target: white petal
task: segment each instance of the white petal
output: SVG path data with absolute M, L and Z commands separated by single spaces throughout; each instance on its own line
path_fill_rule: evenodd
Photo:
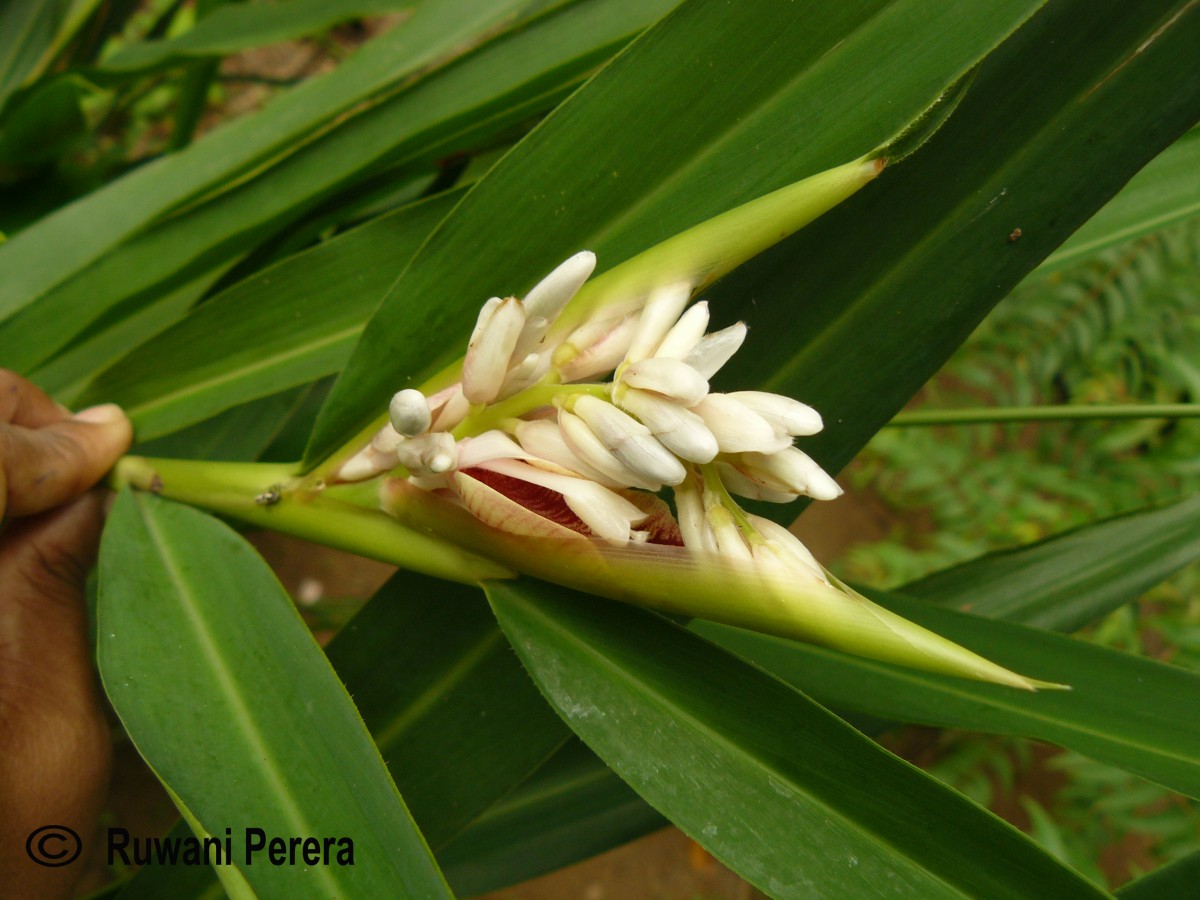
M 671 485 L 680 483 L 687 474 L 682 463 L 653 436 L 648 428 L 611 404 L 596 397 L 584 395 L 576 398 L 573 410 L 591 429 L 620 462 L 646 479 Z
M 705 336 L 682 360 L 697 370 L 703 377 L 711 379 L 741 346 L 746 336 L 747 330 L 745 324 L 740 322 L 722 330 Z
M 433 421 L 429 430 L 440 431 L 450 431 L 461 422 L 469 412 L 471 406 L 463 394 L 461 384 L 455 384 L 435 394 L 429 398 L 429 404 L 433 414 Z
M 431 432 L 407 440 L 398 447 L 397 453 L 400 463 L 406 467 L 412 475 L 419 477 L 442 474 L 453 470 L 457 464 L 457 446 L 453 437 L 447 432 Z
M 709 309 L 706 301 L 701 301 L 691 306 L 679 319 L 663 339 L 655 353 L 657 357 L 681 359 L 695 348 L 704 335 L 709 319 Z
M 422 433 L 430 428 L 432 417 L 429 402 L 420 391 L 412 389 L 398 391 L 392 398 L 389 405 L 389 415 L 392 428 L 400 435 L 411 437 Z
M 504 298 L 490 298 L 482 308 L 469 344 L 463 366 L 462 383 L 464 395 L 471 404 L 487 404 L 495 399 L 500 390 L 525 319 L 522 305 L 515 297 Z
M 382 427 L 372 438 L 370 444 L 374 449 L 384 454 L 391 453 L 395 453 L 397 447 L 405 439 L 389 424 Z
M 707 463 L 713 460 L 719 450 L 716 439 L 700 417 L 680 405 L 651 394 L 631 388 L 623 393 L 620 405 L 639 419 L 664 446 L 681 458 L 698 463 Z
M 562 495 L 569 508 L 597 535 L 606 539 L 624 542 L 629 539 L 631 526 L 644 520 L 648 515 L 624 498 L 593 482 L 580 478 L 547 472 L 523 463 L 498 460 L 487 466 L 494 471 L 547 488 Z
M 751 451 L 767 453 L 777 452 L 791 445 L 791 438 L 778 433 L 766 420 L 727 394 L 710 393 L 693 407 L 693 411 L 701 417 L 716 439 L 721 452 L 728 453 Z
M 527 459 L 530 455 L 506 434 L 497 430 L 489 430 L 475 437 L 465 438 L 458 442 L 458 468 L 472 468 L 497 459 Z
M 517 439 L 525 450 L 539 460 L 543 460 L 568 471 L 576 473 L 609 487 L 625 487 L 623 483 L 614 480 L 582 460 L 568 445 L 558 424 L 549 420 L 522 421 L 516 428 Z
M 691 407 L 708 393 L 708 381 L 693 368 L 679 360 L 671 358 L 650 357 L 631 364 L 622 373 L 621 380 L 632 387 L 654 392 L 676 400 L 685 407 Z
M 503 399 L 516 394 L 540 380 L 550 368 L 550 351 L 539 353 L 530 353 L 521 362 L 510 369 L 505 378 L 497 399 Z
M 574 296 L 590 276 L 596 266 L 596 256 L 589 251 L 581 251 L 563 262 L 526 294 L 523 300 L 526 321 L 515 349 L 515 358 L 522 358 L 540 344 L 549 328 L 564 307 Z
M 652 293 L 646 303 L 638 322 L 638 326 L 626 358 L 631 363 L 652 355 L 680 316 L 690 295 L 690 285 L 686 283 L 678 283 L 667 287 L 659 289 Z
M 395 452 L 384 453 L 369 444 L 343 464 L 332 481 L 350 483 L 366 480 L 388 471 L 397 465 L 397 458 Z
M 625 357 L 636 328 L 636 316 L 622 316 L 586 324 L 578 328 L 554 353 L 554 365 L 565 383 L 584 380 L 612 372 Z
M 756 391 L 741 391 L 728 394 L 747 407 L 760 415 L 779 431 L 794 436 L 807 436 L 817 434 L 822 430 L 823 424 L 820 414 L 810 406 L 788 397 L 772 393 Z
M 560 410 L 558 420 L 564 439 L 572 451 L 588 465 L 602 473 L 611 482 L 618 485 L 656 491 L 662 487 L 662 481 L 656 482 L 634 471 L 619 460 L 600 440 L 581 418 L 564 410 Z
M 734 463 L 748 475 L 770 486 L 792 491 L 820 500 L 832 500 L 844 493 L 836 483 L 811 457 L 793 446 L 782 451 L 768 454 L 754 452 L 742 453 Z

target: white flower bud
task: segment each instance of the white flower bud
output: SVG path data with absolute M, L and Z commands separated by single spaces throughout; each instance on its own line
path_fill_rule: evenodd
M 680 461 L 664 447 L 651 433 L 648 428 L 610 403 L 595 397 L 584 395 L 576 398 L 573 410 L 589 427 L 618 460 L 630 469 L 653 481 L 668 484 L 679 484 L 687 474 Z
M 432 421 L 432 416 L 428 400 L 420 391 L 413 389 L 404 389 L 393 395 L 389 405 L 389 415 L 392 428 L 400 435 L 408 437 L 419 435 L 429 429 Z
M 382 454 L 395 453 L 397 447 L 405 439 L 389 424 L 382 427 L 371 439 L 370 446 Z
M 499 459 L 528 459 L 530 455 L 511 438 L 503 432 L 493 429 L 482 433 L 474 437 L 465 438 L 457 443 L 457 468 L 472 468 Z
M 547 462 L 564 470 L 578 474 L 609 487 L 625 487 L 623 483 L 612 479 L 582 460 L 568 445 L 558 424 L 552 420 L 541 419 L 530 421 L 522 421 L 516 427 L 516 436 L 523 449 L 534 457 L 533 464 L 537 465 L 539 460 Z
M 481 309 L 475 329 L 470 340 L 462 371 L 462 387 L 464 395 L 471 404 L 486 404 L 492 402 L 500 392 L 517 341 L 525 321 L 522 304 L 514 297 L 504 298 L 490 298 Z
M 823 583 L 828 583 L 821 566 L 805 545 L 785 527 L 768 519 L 748 514 L 747 519 L 765 540 L 765 544 L 751 548 L 755 559 L 770 563 L 775 562 L 790 570 L 811 576 Z
M 681 486 L 675 492 L 675 497 L 678 525 L 686 547 L 704 552 L 717 553 L 718 549 L 715 536 L 705 514 L 700 490 L 690 486 Z
M 752 560 L 753 556 L 745 539 L 729 511 L 722 506 L 715 506 L 707 510 L 707 520 L 712 530 L 719 553 L 723 556 L 733 559 L 748 561 Z
M 657 492 L 662 486 L 662 481 L 654 481 L 633 470 L 616 458 L 581 418 L 565 410 L 559 410 L 558 423 L 565 441 L 571 450 L 585 463 L 603 474 L 611 483 Z
M 794 436 L 807 436 L 819 433 L 823 426 L 821 417 L 815 409 L 801 402 L 785 396 L 766 392 L 754 391 L 740 391 L 727 394 L 761 416 L 777 430 L 783 433 Z
M 574 296 L 594 271 L 597 257 L 589 251 L 581 251 L 563 262 L 526 294 L 523 300 L 525 324 L 515 347 L 514 356 L 519 359 L 524 357 L 541 343 L 551 325 L 565 306 Z
M 747 330 L 745 324 L 739 322 L 720 331 L 704 336 L 699 342 L 683 359 L 705 378 L 711 379 L 741 346 L 746 336 Z
M 505 377 L 502 388 L 496 399 L 503 399 L 516 394 L 540 380 L 550 368 L 550 352 L 546 351 L 541 353 L 530 353 L 518 364 L 511 368 Z
M 585 324 L 575 331 L 554 353 L 554 365 L 565 383 L 584 380 L 613 371 L 626 355 L 636 327 L 637 319 L 633 316 L 622 316 Z
M 789 447 L 782 451 L 773 453 L 747 452 L 730 461 L 745 474 L 771 488 L 803 494 L 818 500 L 831 500 L 841 495 L 843 491 L 836 483 L 812 458 L 795 447 Z
M 702 301 L 691 306 L 679 319 L 663 339 L 655 353 L 657 357 L 681 359 L 694 349 L 703 337 L 709 320 L 708 302 Z
M 746 498 L 776 503 L 790 503 L 798 497 L 796 493 L 768 486 L 750 477 L 723 460 L 718 460 L 716 464 L 719 476 L 730 493 Z
M 686 407 L 693 406 L 708 393 L 709 386 L 707 380 L 686 363 L 672 358 L 651 357 L 631 364 L 622 372 L 621 381 L 631 387 L 654 392 L 674 400 Z
M 388 471 L 397 465 L 397 456 L 395 452 L 384 452 L 369 444 L 343 464 L 331 480 L 336 483 L 352 483 L 366 480 Z
M 726 394 L 710 393 L 693 407 L 693 411 L 701 417 L 716 439 L 721 452 L 726 453 L 753 451 L 772 453 L 785 449 L 791 444 L 791 438 L 780 434 L 762 417 Z
M 686 283 L 679 283 L 656 290 L 649 296 L 638 322 L 638 326 L 625 360 L 632 363 L 652 355 L 669 331 L 679 318 L 689 298 L 691 287 Z
M 664 446 L 679 457 L 697 463 L 707 463 L 713 460 L 719 450 L 716 439 L 700 417 L 676 403 L 636 389 L 629 389 L 623 393 L 620 405 L 639 419 Z

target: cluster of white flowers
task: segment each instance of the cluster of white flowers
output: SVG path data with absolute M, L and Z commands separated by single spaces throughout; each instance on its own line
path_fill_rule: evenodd
M 711 393 L 708 381 L 741 346 L 747 331 L 742 323 L 708 334 L 709 310 L 704 301 L 688 306 L 692 286 L 678 283 L 655 291 L 641 304 L 599 313 L 568 334 L 551 339 L 556 318 L 593 272 L 595 255 L 581 251 L 558 267 L 523 298 L 492 298 L 482 307 L 463 362 L 460 382 L 428 397 L 413 389 L 402 390 L 390 401 L 390 423 L 339 470 L 338 481 L 362 480 L 402 466 L 417 487 L 453 493 L 485 523 L 529 535 L 593 536 L 619 545 L 632 541 L 669 543 L 826 579 L 808 550 L 782 526 L 744 512 L 730 495 L 784 503 L 801 495 L 830 500 L 842 492 L 831 477 L 793 444 L 794 438 L 819 433 L 823 424 L 816 410 L 790 398 L 762 392 Z M 664 506 L 649 493 L 672 487 L 677 517 L 664 529 Z M 611 373 L 612 381 L 597 383 L 595 378 Z

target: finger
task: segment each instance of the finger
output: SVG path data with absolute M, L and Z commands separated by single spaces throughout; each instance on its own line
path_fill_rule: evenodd
M 38 387 L 10 370 L 0 368 L 0 423 L 9 423 L 30 428 L 39 428 L 70 417 L 70 411 L 58 404 Z
M 74 829 L 87 844 L 100 812 L 107 782 L 111 743 L 90 654 L 83 584 L 94 559 L 102 517 L 102 498 L 94 491 L 68 505 L 36 517 L 9 524 L 0 547 L 0 701 L 0 840 L 5 848 L 22 846 L 26 836 L 39 827 L 53 822 Z M 13 896 L 68 896 L 78 868 L 46 869 L 32 864 L 20 854 L 0 854 L 0 876 Z
M 7 516 L 21 516 L 41 512 L 77 496 L 98 482 L 130 445 L 132 432 L 129 420 L 117 406 L 107 405 L 86 410 L 69 419 L 36 430 L 0 425 L 0 498 L 7 492 Z

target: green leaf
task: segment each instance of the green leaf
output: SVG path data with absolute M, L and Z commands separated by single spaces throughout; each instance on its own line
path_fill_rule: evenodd
M 6 111 L 0 132 L 0 183 L 8 172 L 20 173 L 23 168 L 37 166 L 53 160 L 68 149 L 88 132 L 88 121 L 80 105 L 95 89 L 76 76 L 70 75 L 49 80 L 21 93 L 19 99 L 13 101 Z
M 775 674 L 825 705 L 893 720 L 1022 736 L 1050 742 L 1135 773 L 1186 795 L 1200 798 L 1200 726 L 1192 712 L 1200 692 L 1200 674 L 1040 630 L 932 607 L 901 595 L 868 592 L 880 604 L 999 663 L 1047 680 L 1069 683 L 1072 690 L 1031 693 L 993 689 L 991 685 L 921 673 L 697 620 L 687 627 Z
M 92 382 L 78 403 L 117 402 L 125 407 L 143 440 L 201 421 L 229 407 L 331 374 L 342 367 L 367 318 L 428 234 L 460 198 L 462 191 L 453 191 L 402 208 L 276 264 L 218 294 L 168 330 L 132 352 Z
M 482 298 L 525 291 L 561 260 L 584 247 L 598 253 L 600 272 L 685 229 L 785 185 L 859 157 L 901 131 L 967 69 L 1038 6 L 1030 0 L 949 5 L 931 17 L 920 2 L 873 0 L 837 4 L 690 0 L 639 39 L 548 118 L 488 174 L 432 237 L 372 320 L 320 418 L 306 459 L 319 462 L 378 415 L 397 385 L 424 379 L 461 354 Z
M 224 56 L 318 33 L 349 19 L 398 11 L 416 5 L 410 0 L 286 0 L 286 2 L 229 5 L 215 9 L 188 31 L 177 37 L 131 44 L 104 60 L 99 67 L 102 72 L 134 73 L 182 64 L 190 60 Z
M 72 4 L 70 0 L 20 0 L 0 5 L 0 113 L 4 112 L 7 101 L 20 87 L 44 69 L 55 45 L 58 32 Z
M 426 839 L 436 850 L 487 807 L 526 778 L 561 745 L 569 733 L 537 692 L 501 634 L 480 589 L 402 571 L 392 578 L 332 641 L 327 650 L 330 662 L 346 684 Z
M 1072 631 L 1133 600 L 1200 556 L 1200 533 L 1195 526 L 1200 513 L 1200 495 L 1157 508 L 1139 510 L 1051 537 L 1041 542 L 991 554 L 936 573 L 899 588 L 897 592 L 969 612 L 1044 629 Z
M 108 186 L 44 218 L 0 247 L 0 321 L 5 320 L 97 261 L 156 220 L 216 191 L 228 190 L 263 167 L 304 149 L 318 128 L 412 76 L 464 50 L 505 19 L 521 0 L 483 4 L 461 0 L 424 5 L 406 24 L 370 43 L 332 73 L 309 80 L 277 98 L 264 112 L 233 121 L 181 151 L 148 163 Z M 138 272 L 131 268 L 123 272 L 126 279 Z M 229 231 L 229 220 L 221 221 L 222 230 Z
M 1182 898 L 1188 896 L 1200 881 L 1200 851 L 1194 851 L 1186 856 L 1162 867 L 1120 888 L 1115 895 L 1122 900 L 1164 900 L 1164 898 Z
M 6 362 L 11 367 L 26 372 L 110 306 L 150 301 L 195 270 L 243 253 L 339 192 L 368 179 L 404 176 L 405 166 L 423 173 L 439 157 L 470 150 L 497 133 L 549 108 L 593 66 L 621 45 L 674 0 L 593 0 L 563 4 L 522 27 L 508 29 L 456 60 L 420 59 L 443 64 L 354 110 L 354 114 L 315 131 L 297 134 L 291 145 L 260 164 L 261 171 L 242 173 L 226 169 L 208 188 L 218 191 L 137 236 L 70 280 L 0 328 L 0 340 L 15 348 Z M 158 163 L 143 168 L 97 194 L 108 197 L 115 212 L 95 200 L 88 217 L 129 216 L 128 201 L 160 188 L 148 178 Z M 210 168 L 233 151 L 224 150 L 217 136 L 243 124 L 237 120 L 196 143 L 208 149 L 204 164 Z M 306 83 L 256 116 L 260 133 L 274 129 L 276 109 Z M 34 228 L 38 242 L 55 239 L 50 217 Z M 427 20 L 418 14 L 399 31 L 406 32 Z M 0 247 L 0 279 L 4 274 L 5 252 Z M 428 5 L 425 9 L 455 8 L 444 3 Z M 58 270 L 71 265 L 70 258 L 57 262 Z M 170 158 L 184 158 L 194 151 L 190 148 Z M 0 317 L 5 284 L 0 280 Z M 172 188 L 186 179 L 178 173 Z
M 1019 832 L 885 751 L 795 690 L 654 614 L 538 583 L 521 581 L 489 584 L 489 599 L 512 644 L 555 709 L 594 750 L 645 798 L 739 874 L 773 896 L 1024 897 L 1104 896 L 1101 892 L 1049 857 Z
M 538 876 L 608 850 L 670 824 L 577 739 L 569 742 L 529 779 L 489 809 L 436 854 L 440 865 L 456 894 L 474 896 Z
M 1200 181 L 1194 175 L 1200 167 L 1200 130 L 1194 129 L 1165 150 L 1132 179 L 1118 194 L 1042 263 L 1035 272 L 1039 276 L 1064 269 L 1108 247 L 1152 233 L 1200 214 Z
M 279 584 L 246 542 L 210 516 L 148 495 L 123 492 L 113 510 L 101 547 L 101 590 L 97 623 L 99 667 L 106 691 L 133 742 L 178 801 L 185 816 L 206 834 L 221 837 L 233 829 L 233 865 L 220 866 L 221 879 L 231 893 L 248 886 L 260 894 L 384 896 L 401 889 L 406 896 L 448 896 L 447 888 L 349 698 Z M 265 865 L 261 854 L 252 866 L 245 857 L 245 829 L 252 827 L 278 837 L 348 837 L 353 841 L 354 865 Z
M 804 450 L 836 471 L 935 373 L 989 309 L 1143 166 L 1193 124 L 1200 104 L 1200 71 L 1190 63 L 1200 39 L 1200 9 L 1185 0 L 1126 3 L 1121 0 L 1055 0 L 984 60 L 968 92 L 946 124 L 915 154 L 811 226 L 739 269 L 709 292 L 714 309 L 749 319 L 752 328 L 744 349 L 722 370 L 718 385 L 753 386 L 798 397 L 816 407 L 826 418 L 826 431 L 804 442 Z M 764 515 L 789 516 L 795 512 L 778 507 L 758 510 Z

